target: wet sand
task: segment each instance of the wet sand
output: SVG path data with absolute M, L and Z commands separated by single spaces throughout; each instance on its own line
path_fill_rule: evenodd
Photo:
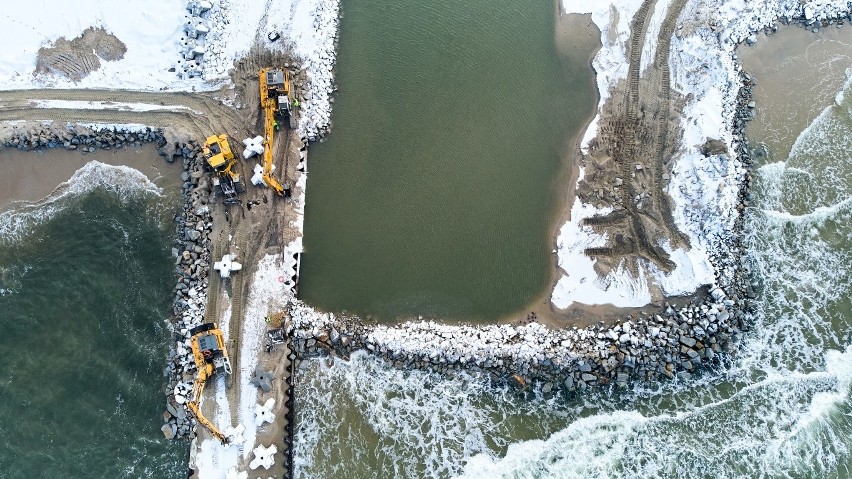
M 828 106 L 832 104 L 835 96 L 846 80 L 846 69 L 852 66 L 852 30 L 849 26 L 821 28 L 817 34 L 798 25 L 783 26 L 772 36 L 759 35 L 756 46 L 740 46 L 737 51 L 740 63 L 746 71 L 756 77 L 757 83 L 752 93 L 756 103 L 757 117 L 748 125 L 748 136 L 760 138 L 776 161 L 785 159 L 799 134 Z
M 0 210 L 8 208 L 12 203 L 20 201 L 34 202 L 49 196 L 57 186 L 71 178 L 76 171 L 90 161 L 99 161 L 106 164 L 127 166 L 139 170 L 155 183 L 169 191 L 179 189 L 181 165 L 177 163 L 169 164 L 158 154 L 156 146 L 152 144 L 146 144 L 139 148 L 128 148 L 90 153 L 83 153 L 59 148 L 37 151 L 22 151 L 11 148 L 0 148 Z

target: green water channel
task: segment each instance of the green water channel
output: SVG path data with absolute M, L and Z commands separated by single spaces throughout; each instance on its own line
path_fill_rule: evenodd
M 339 90 L 334 104 L 333 129 L 328 141 L 311 148 L 305 227 L 305 252 L 299 288 L 303 300 L 322 309 L 372 314 L 384 321 L 418 314 L 447 319 L 490 321 L 525 308 L 550 287 L 552 232 L 559 206 L 565 200 L 570 166 L 563 160 L 575 137 L 594 111 L 595 92 L 589 58 L 593 49 L 573 49 L 561 55 L 554 42 L 555 10 L 551 2 L 428 0 L 420 3 L 397 0 L 343 1 L 337 71 Z

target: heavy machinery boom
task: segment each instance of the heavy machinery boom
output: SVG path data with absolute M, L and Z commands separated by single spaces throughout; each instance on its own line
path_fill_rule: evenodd
M 224 444 L 228 444 L 228 439 L 219 429 L 203 416 L 199 404 L 207 379 L 218 373 L 231 374 L 231 367 L 225 346 L 222 332 L 212 323 L 206 323 L 194 328 L 190 332 L 191 336 L 190 340 L 193 357 L 198 371 L 193 385 L 192 394 L 187 406 L 198 422 L 211 432 L 210 433 Z
M 259 71 L 260 93 L 260 101 L 264 114 L 264 135 L 263 172 L 262 177 L 265 184 L 274 190 L 276 194 L 280 196 L 284 194 L 284 187 L 272 175 L 273 159 L 273 143 L 276 119 L 276 112 L 280 113 L 282 109 L 289 115 L 289 109 L 290 79 L 287 71 L 269 68 L 264 68 Z

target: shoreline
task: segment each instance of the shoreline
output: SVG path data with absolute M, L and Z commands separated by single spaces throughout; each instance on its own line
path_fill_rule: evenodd
M 0 186 L 0 212 L 36 203 L 50 196 L 58 187 L 72 178 L 77 171 L 91 161 L 96 161 L 111 166 L 123 166 L 139 171 L 156 185 L 167 190 L 177 190 L 177 168 L 162 161 L 153 145 L 145 143 L 98 154 L 84 153 L 57 149 L 40 151 L 34 157 L 28 152 L 23 152 L 16 149 L 0 148 L 0 176 L 3 180 Z
M 296 300 L 292 300 L 289 313 L 293 322 L 290 330 L 300 357 L 320 355 L 346 357 L 354 351 L 364 349 L 399 368 L 422 368 L 438 370 L 469 368 L 490 371 L 523 387 L 533 383 L 544 392 L 569 391 L 613 384 L 623 388 L 633 380 L 688 379 L 704 367 L 726 361 L 736 353 L 737 344 L 749 329 L 749 299 L 755 295 L 747 269 L 742 268 L 742 212 L 748 204 L 748 185 L 752 178 L 747 169 L 752 165 L 744 132 L 745 123 L 752 118 L 750 89 L 751 78 L 737 67 L 734 46 L 739 44 L 755 30 L 739 31 L 741 38 L 733 43 L 728 53 L 738 77 L 732 101 L 735 105 L 726 116 L 725 124 L 732 135 L 735 154 L 744 164 L 736 184 L 736 215 L 726 254 L 713 253 L 720 266 L 717 286 L 712 286 L 705 292 L 675 298 L 671 301 L 687 305 L 677 308 L 666 301 L 654 313 L 640 307 L 637 316 L 627 315 L 620 324 L 607 326 L 599 322 L 589 328 L 554 330 L 535 323 L 519 327 L 507 324 L 489 325 L 447 325 L 432 321 L 408 321 L 395 326 L 364 324 L 357 318 L 318 312 Z M 812 19 L 802 17 L 794 21 L 806 26 L 813 23 Z

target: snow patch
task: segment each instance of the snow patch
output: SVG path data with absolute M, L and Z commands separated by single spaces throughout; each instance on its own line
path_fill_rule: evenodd
M 687 99 L 681 118 L 682 136 L 667 192 L 672 197 L 675 225 L 689 238 L 690 248 L 673 249 L 667 244 L 661 244 L 677 267 L 667 275 L 651 264 L 640 265 L 638 277 L 632 278 L 619 266 L 601 279 L 593 270 L 594 260 L 583 255 L 584 248 L 601 244 L 604 239 L 581 225 L 583 219 L 603 213 L 577 200 L 570 219 L 561 229 L 557 241 L 560 265 L 566 273 L 557 283 L 552 296 L 553 304 L 563 309 L 576 301 L 589 304 L 608 303 L 623 306 L 642 306 L 650 300 L 646 284 L 655 283 L 666 295 L 690 293 L 705 284 L 728 284 L 733 274 L 730 268 L 716 268 L 710 258 L 718 261 L 730 255 L 725 246 L 739 214 L 737 210 L 738 193 L 745 169 L 739 160 L 724 154 L 705 157 L 700 148 L 709 139 L 721 140 L 730 151 L 736 151 L 733 120 L 739 86 L 739 68 L 734 50 L 744 39 L 781 18 L 805 17 L 814 21 L 844 15 L 848 10 L 847 1 L 819 0 L 800 2 L 796 0 L 766 0 L 759 2 L 737 0 L 723 3 L 688 2 L 681 17 L 696 23 L 694 30 L 682 37 L 674 35 L 669 59 L 673 88 Z M 582 2 L 578 0 L 562 0 L 567 13 L 590 13 L 601 31 L 602 48 L 593 61 L 601 97 L 598 114 L 584 134 L 582 148 L 587 153 L 589 141 L 596 136 L 602 106 L 609 96 L 609 90 L 627 75 L 627 44 L 630 21 L 641 3 L 635 0 L 600 2 Z M 655 51 L 660 24 L 670 2 L 658 2 L 651 18 L 642 57 L 642 70 L 648 66 Z

